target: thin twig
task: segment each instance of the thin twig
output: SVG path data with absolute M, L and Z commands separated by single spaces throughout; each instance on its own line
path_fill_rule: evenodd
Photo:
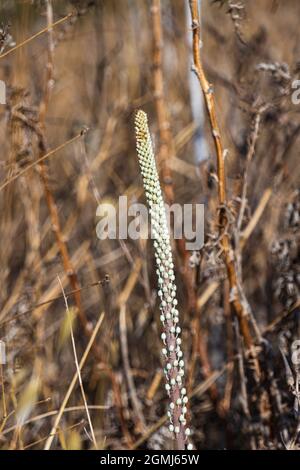
M 52 444 L 53 440 L 58 428 L 59 423 L 63 414 L 69 399 L 76 383 L 78 376 L 77 370 L 73 377 L 66 394 L 60 408 L 54 424 L 48 437 L 47 441 L 45 445 L 44 450 L 49 450 Z M 93 331 L 87 346 L 81 359 L 79 365 L 79 371 L 81 371 L 85 363 L 91 348 L 93 344 L 104 318 L 104 312 L 102 312 Z
M 216 109 L 213 90 L 211 84 L 207 81 L 202 64 L 201 55 L 200 30 L 200 21 L 197 0 L 189 0 L 192 22 L 194 70 L 199 80 L 204 96 L 212 131 L 212 134 L 215 146 L 217 158 L 218 188 L 218 193 L 220 209 L 219 221 L 220 223 L 220 232 L 222 233 L 221 242 L 224 259 L 230 284 L 231 299 L 234 310 L 239 320 L 241 332 L 245 341 L 245 345 L 253 357 L 257 378 L 261 374 L 253 339 L 251 334 L 249 322 L 249 313 L 245 308 L 239 297 L 236 268 L 235 269 L 234 252 L 228 234 L 225 228 L 227 224 L 226 205 L 226 184 L 224 151 L 216 113 Z
M 245 372 L 243 356 L 243 348 L 242 339 L 239 330 L 239 326 L 236 320 L 236 318 L 234 322 L 235 333 L 237 338 L 238 360 L 238 368 L 240 377 L 241 391 L 241 397 L 240 401 L 245 414 L 248 418 L 250 417 L 250 413 L 249 408 L 247 390 Z
M 153 44 L 153 88 L 155 103 L 156 114 L 158 123 L 159 138 L 158 165 L 160 169 L 163 189 L 168 204 L 173 204 L 175 200 L 171 166 L 171 162 L 176 158 L 176 151 L 169 118 L 164 89 L 164 82 L 162 58 L 163 38 L 161 15 L 161 4 L 160 0 L 152 0 L 151 9 Z M 190 254 L 185 248 L 185 238 L 176 239 L 178 252 L 182 261 L 181 272 L 187 295 L 188 310 L 193 313 L 196 309 L 196 295 L 193 277 L 193 273 L 189 265 Z
M 40 414 L 33 417 L 25 421 L 24 420 L 23 426 L 24 426 L 31 423 L 57 415 L 59 412 L 59 410 L 51 410 L 51 411 Z M 70 407 L 66 407 L 64 410 L 64 413 L 72 412 L 81 411 L 86 409 L 85 406 L 74 406 Z M 109 409 L 109 406 L 93 405 L 89 405 L 88 408 L 90 410 L 104 410 Z M 5 435 L 13 431 L 17 428 L 18 425 L 14 425 L 12 426 L 4 429 L 0 434 Z
M 53 23 L 48 25 L 43 29 L 36 33 L 32 36 L 23 41 L 4 53 L 0 55 L 0 59 L 1 59 L 7 56 L 13 52 L 27 44 L 38 37 L 47 32 L 53 28 L 64 22 L 70 18 L 75 14 L 73 13 L 69 13 L 69 14 Z
M 39 303 L 35 305 L 29 309 L 21 313 L 16 315 L 12 318 L 8 320 L 2 321 L 1 320 L 0 324 L 1 327 L 7 324 L 16 320 L 16 319 L 28 314 L 39 308 L 55 301 L 63 298 L 63 296 L 59 295 L 43 302 Z M 79 289 L 70 291 L 66 293 L 65 294 L 66 298 L 76 294 L 78 291 L 82 291 L 90 288 L 102 285 L 105 285 L 108 281 L 108 277 L 103 280 L 99 281 L 97 281 L 86 286 L 84 286 Z
M 252 233 L 261 217 L 270 199 L 272 194 L 272 190 L 271 188 L 267 188 L 264 192 L 260 200 L 258 205 L 255 210 L 248 224 L 245 228 L 241 233 L 240 238 L 240 248 L 242 249 Z
M 140 402 L 138 399 L 136 390 L 131 371 L 129 360 L 126 325 L 126 305 L 122 303 L 120 310 L 119 318 L 120 336 L 121 348 L 124 367 L 126 377 L 130 394 L 130 396 L 133 408 L 138 421 L 138 423 L 141 433 L 144 433 L 146 429 L 146 425 L 142 411 Z
M 82 131 L 75 136 L 68 140 L 62 144 L 51 150 L 40 157 L 38 159 L 27 166 L 18 173 L 14 175 L 6 181 L 0 186 L 0 191 L 1 191 L 10 184 L 35 166 L 42 163 L 43 161 L 47 159 L 51 156 L 57 154 L 57 152 L 61 150 L 70 144 L 82 137 Z
M 57 206 L 49 184 L 48 168 L 45 162 L 41 161 L 39 165 L 41 178 L 44 189 L 45 196 L 52 224 L 52 229 L 54 233 L 62 260 L 64 270 L 68 277 L 72 288 L 76 292 L 74 296 L 75 302 L 78 310 L 78 314 L 85 333 L 88 338 L 90 334 L 89 327 L 87 318 L 82 306 L 80 290 L 77 274 L 75 270 L 70 257 L 68 248 L 63 236 Z M 47 148 L 47 144 L 45 134 L 45 122 L 47 109 L 49 104 L 53 80 L 53 76 L 54 68 L 53 64 L 54 56 L 54 50 L 52 30 L 52 19 L 53 15 L 52 8 L 52 2 L 49 0 L 47 1 L 48 43 L 48 57 L 46 69 L 46 81 L 44 94 L 40 104 L 40 110 L 39 114 L 40 122 L 40 131 L 37 136 L 39 141 L 39 149 L 41 153 L 45 152 Z
M 243 184 L 241 198 L 241 204 L 239 213 L 237 221 L 237 233 L 240 234 L 242 225 L 244 219 L 244 215 L 247 203 L 248 176 L 251 162 L 253 158 L 258 137 L 261 121 L 262 113 L 268 109 L 267 105 L 263 105 L 258 111 L 255 117 L 254 122 L 254 126 L 253 131 L 250 138 L 250 142 L 246 158 L 246 165 L 243 178 Z
M 96 449 L 98 448 L 90 415 L 88 407 L 85 393 L 82 381 L 82 379 L 79 367 L 78 359 L 75 342 L 72 323 L 71 315 L 69 309 L 67 298 L 64 292 L 64 288 L 58 275 L 58 280 L 61 288 L 62 294 L 64 298 L 65 306 L 68 318 L 70 330 L 72 345 L 75 362 L 78 378 L 79 383 L 84 404 L 90 429 L 93 442 Z

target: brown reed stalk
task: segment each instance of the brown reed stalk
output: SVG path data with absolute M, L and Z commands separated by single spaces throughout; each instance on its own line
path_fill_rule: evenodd
M 74 293 L 74 300 L 78 311 L 78 315 L 86 337 L 90 339 L 92 334 L 91 324 L 89 323 L 82 305 L 81 294 L 81 290 L 77 275 L 70 257 L 68 248 L 63 236 L 57 206 L 49 184 L 48 168 L 46 163 L 43 159 L 39 165 L 46 200 L 52 224 L 52 228 L 62 260 L 64 270 L 69 279 L 70 285 Z M 54 46 L 52 26 L 53 24 L 53 12 L 51 0 L 47 0 L 48 61 L 46 67 L 46 81 L 43 99 L 40 104 L 40 131 L 38 134 L 39 149 L 41 154 L 46 153 L 47 147 L 45 132 L 45 124 L 46 114 L 52 90 L 54 65 L 53 67 Z M 115 378 L 113 370 L 107 364 L 103 364 L 101 351 L 98 345 L 93 342 L 92 350 L 96 358 L 103 366 L 111 381 L 116 405 L 118 412 L 121 425 L 128 447 L 131 447 L 131 438 L 124 419 L 123 407 L 119 383 Z M 86 131 L 80 133 L 84 136 Z
M 56 203 L 49 184 L 48 169 L 45 161 L 41 160 L 39 164 L 41 177 L 47 204 L 51 219 L 52 225 L 52 229 L 54 233 L 62 260 L 64 270 L 68 276 L 71 287 L 75 291 L 74 298 L 78 312 L 79 317 L 83 326 L 84 330 L 89 338 L 90 332 L 89 324 L 82 306 L 80 288 L 77 275 L 71 260 L 68 249 L 63 236 Z M 47 8 L 47 26 L 46 30 L 48 34 L 48 57 L 46 69 L 46 79 L 44 95 L 40 104 L 39 121 L 41 131 L 38 136 L 39 140 L 39 144 L 40 156 L 47 153 L 47 146 L 45 134 L 45 124 L 46 114 L 50 98 L 53 80 L 53 56 L 54 52 L 53 33 L 52 24 L 53 26 L 53 12 L 51 0 L 47 0 L 46 6 Z
M 153 47 L 153 86 L 156 114 L 158 123 L 159 139 L 158 162 L 161 172 L 161 179 L 165 197 L 167 201 L 170 205 L 174 203 L 175 199 L 171 165 L 170 167 L 170 162 L 176 155 L 176 151 L 169 118 L 164 88 L 164 79 L 162 53 L 163 49 L 163 36 L 161 16 L 161 0 L 152 0 L 151 9 L 152 25 Z M 197 297 L 193 271 L 190 266 L 190 254 L 185 247 L 185 238 L 176 239 L 177 249 L 182 262 L 181 273 L 187 295 L 187 306 L 188 312 L 194 316 L 197 310 Z M 194 343 L 197 349 L 193 348 L 194 360 L 196 357 L 196 349 L 199 350 L 199 356 L 206 378 L 211 374 L 211 366 L 209 361 L 206 343 L 200 331 L 200 321 L 198 317 L 192 324 L 192 332 L 197 340 Z M 192 386 L 193 380 L 192 367 L 189 375 L 188 386 Z M 216 396 L 216 389 L 210 391 Z
M 249 321 L 249 313 L 244 306 L 240 298 L 238 286 L 238 279 L 235 265 L 233 248 L 229 237 L 226 230 L 226 226 L 228 222 L 226 212 L 226 205 L 227 201 L 226 196 L 225 155 L 217 118 L 214 94 L 212 86 L 207 79 L 203 68 L 201 52 L 200 20 L 197 0 L 189 0 L 192 22 L 193 46 L 193 57 L 194 63 L 193 70 L 198 78 L 204 96 L 216 151 L 217 160 L 218 194 L 220 210 L 219 217 L 221 240 L 221 244 L 223 251 L 224 260 L 230 285 L 231 299 L 234 310 L 239 322 L 240 329 L 245 342 L 246 347 L 252 355 L 257 376 L 260 377 L 260 367 L 256 356 L 255 345 L 252 336 Z
M 165 197 L 169 205 L 173 204 L 175 200 L 172 173 L 170 162 L 172 158 L 176 156 L 176 152 L 169 119 L 164 90 L 164 82 L 162 58 L 163 37 L 161 19 L 161 5 L 160 0 L 152 0 L 151 10 L 153 43 L 153 87 L 156 113 L 158 124 L 159 138 L 158 165 L 160 170 L 162 185 Z M 189 261 L 190 255 L 185 248 L 185 241 L 183 238 L 176 240 L 178 251 L 183 263 L 182 270 L 182 274 L 188 298 L 188 311 L 195 311 L 196 307 L 196 295 L 192 271 L 189 266 Z
M 168 113 L 165 99 L 164 88 L 163 66 L 162 59 L 163 37 L 161 18 L 161 4 L 160 0 L 152 0 L 151 9 L 153 44 L 153 90 L 155 103 L 155 107 L 158 124 L 159 138 L 158 163 L 161 175 L 161 180 L 166 200 L 170 203 L 174 202 L 174 192 L 172 175 L 172 171 L 169 162 L 175 155 L 175 148 L 172 135 Z

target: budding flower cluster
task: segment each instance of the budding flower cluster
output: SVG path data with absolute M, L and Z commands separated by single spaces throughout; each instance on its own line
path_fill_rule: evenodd
M 170 238 L 164 203 L 154 156 L 151 139 L 148 127 L 147 114 L 140 110 L 136 114 L 135 123 L 137 152 L 141 170 L 145 192 L 151 216 L 152 234 L 157 268 L 158 286 L 158 295 L 160 299 L 160 319 L 162 323 L 163 330 L 161 338 L 164 345 L 162 351 L 166 363 L 164 371 L 166 379 L 165 387 L 170 400 L 168 414 L 170 422 L 169 429 L 173 434 L 180 449 L 184 449 L 187 444 L 187 438 L 190 434 L 190 430 L 186 426 L 186 416 L 188 399 L 183 384 L 185 370 L 181 345 L 179 318 L 179 313 L 177 307 L 176 288 Z

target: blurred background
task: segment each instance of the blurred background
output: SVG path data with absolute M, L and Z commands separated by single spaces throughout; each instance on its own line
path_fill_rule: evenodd
M 98 240 L 96 233 L 98 204 L 108 202 L 117 206 L 119 196 L 127 195 L 130 202 L 145 202 L 134 142 L 134 112 L 140 108 L 147 112 L 167 200 L 170 186 L 175 203 L 205 203 L 205 245 L 200 252 L 188 253 L 173 243 L 186 368 L 191 439 L 197 449 L 274 449 L 298 447 L 299 409 L 299 365 L 291 359 L 299 338 L 299 223 L 300 219 L 299 164 L 300 105 L 292 104 L 293 82 L 299 77 L 300 57 L 299 25 L 300 3 L 296 0 L 201 1 L 202 62 L 215 95 L 216 110 L 226 155 L 226 167 L 228 231 L 235 255 L 241 296 L 253 319 L 252 331 L 264 373 L 261 381 L 255 381 L 235 316 L 219 238 L 216 155 L 200 85 L 192 69 L 192 30 L 188 0 L 157 0 L 33 1 L 1 1 L 0 78 L 6 85 L 6 105 L 0 105 L 0 339 L 6 351 L 0 374 L 0 445 L 2 449 L 41 449 L 50 444 L 52 449 L 93 449 L 96 442 L 99 449 L 170 449 L 173 445 L 165 418 L 167 398 L 165 394 L 154 254 L 149 240 Z M 79 363 L 100 320 L 101 325 L 81 371 L 84 395 L 77 381 L 59 413 L 76 370 L 72 335 Z M 59 24 L 9 53 L 12 48 L 61 19 Z M 57 149 L 53 155 L 21 172 L 51 150 Z M 91 424 L 88 420 L 83 394 L 86 398 Z M 62 288 L 67 296 L 67 310 Z

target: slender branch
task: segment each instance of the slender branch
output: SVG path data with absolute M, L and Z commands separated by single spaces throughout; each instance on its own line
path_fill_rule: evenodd
M 85 393 L 84 389 L 80 370 L 78 361 L 78 357 L 76 348 L 74 335 L 72 323 L 72 319 L 68 304 L 67 298 L 65 294 L 63 285 L 58 275 L 58 279 L 60 286 L 64 299 L 66 311 L 67 313 L 70 330 L 72 346 L 75 362 L 81 392 L 85 410 L 91 433 L 93 443 L 96 449 L 98 448 L 97 442 L 96 440 L 92 423 L 88 407 Z
M 127 338 L 126 317 L 126 305 L 132 291 L 137 283 L 142 265 L 142 260 L 138 259 L 133 267 L 133 269 L 124 287 L 117 300 L 117 304 L 120 312 L 119 315 L 120 340 L 125 374 L 127 381 L 131 400 L 134 412 L 134 420 L 137 428 L 142 434 L 146 428 L 145 420 L 143 414 L 142 407 L 138 399 L 136 388 L 134 383 L 130 366 L 129 357 Z
M 28 314 L 41 307 L 49 304 L 57 300 L 61 299 L 65 296 L 67 298 L 77 293 L 90 288 L 93 287 L 104 285 L 109 282 L 109 278 L 108 276 L 103 280 L 97 281 L 95 282 L 82 287 L 79 289 L 70 291 L 64 294 L 64 296 L 62 295 L 57 296 L 50 299 L 37 304 L 27 310 L 22 312 L 22 313 L 14 315 L 13 318 L 6 320 L 0 322 L 1 327 L 11 322 L 12 322 L 21 317 Z
M 158 164 L 161 171 L 161 177 L 164 194 L 168 204 L 173 204 L 175 199 L 172 175 L 171 162 L 176 156 L 176 152 L 175 145 L 171 129 L 164 89 L 164 81 L 162 57 L 163 37 L 161 17 L 161 4 L 160 0 L 152 0 L 151 10 L 153 45 L 153 88 L 155 103 L 156 114 L 158 123 L 159 139 Z M 189 265 L 189 261 L 190 255 L 185 248 L 185 240 L 182 238 L 176 240 L 178 252 L 182 261 L 182 266 L 181 270 L 183 280 L 187 294 L 188 308 L 189 312 L 195 312 L 196 308 L 196 294 L 192 270 Z
M 76 291 L 74 295 L 75 302 L 78 310 L 78 314 L 86 336 L 90 336 L 89 326 L 87 318 L 82 306 L 80 290 L 77 274 L 72 263 L 66 243 L 63 236 L 56 203 L 49 184 L 48 168 L 44 161 L 40 161 L 39 167 L 46 200 L 52 223 L 52 229 L 56 238 L 64 269 L 69 278 L 69 281 L 73 290 Z M 47 9 L 48 53 L 48 57 L 46 69 L 46 81 L 44 94 L 40 106 L 40 111 L 39 115 L 41 132 L 38 134 L 39 144 L 39 148 L 41 153 L 45 152 L 47 148 L 45 133 L 46 133 L 45 124 L 46 114 L 49 103 L 53 80 L 54 66 L 53 68 L 54 50 L 52 27 L 52 23 L 53 13 L 51 0 L 47 0 Z
M 57 26 L 61 24 L 70 18 L 75 14 L 73 13 L 69 13 L 69 14 L 57 21 L 51 24 L 49 24 L 43 29 L 38 32 L 32 36 L 23 41 L 10 49 L 4 53 L 0 55 L 0 59 L 1 59 L 7 56 L 13 52 L 29 43 L 33 40 L 52 29 Z
M 42 161 L 40 165 L 40 172 L 45 194 L 47 204 L 52 224 L 52 229 L 54 233 L 62 261 L 63 267 L 71 285 L 78 314 L 84 332 L 87 338 L 91 338 L 91 333 L 90 324 L 82 307 L 81 296 L 81 290 L 76 271 L 75 270 L 62 232 L 57 205 L 49 185 L 48 170 L 46 164 Z M 53 14 L 51 0 L 47 0 L 47 18 L 48 24 L 47 31 L 49 31 L 48 38 L 48 59 L 46 67 L 46 84 L 43 99 L 40 105 L 40 121 L 41 129 L 37 134 L 39 142 L 39 148 L 41 153 L 46 151 L 47 145 L 45 135 L 45 121 L 47 109 L 49 103 L 53 80 L 53 47 L 52 24 L 51 19 Z M 110 366 L 105 363 L 104 367 L 110 378 L 112 384 L 116 405 L 118 409 L 121 424 L 128 446 L 130 446 L 130 435 L 127 429 L 123 415 L 123 405 L 118 383 Z M 100 348 L 96 343 L 92 345 L 94 355 L 99 363 L 102 363 L 102 356 Z M 81 135 L 86 132 L 82 131 Z
M 74 142 L 80 138 L 82 137 L 82 132 L 81 132 L 75 136 L 57 147 L 49 151 L 27 166 L 19 172 L 11 177 L 0 186 L 0 192 L 19 177 L 22 176 L 36 165 L 40 164 L 50 157 L 56 154 L 68 145 Z
M 272 188 L 267 188 L 264 192 L 259 203 L 254 212 L 248 224 L 245 228 L 241 233 L 240 238 L 240 249 L 242 249 L 255 228 L 265 209 L 272 195 Z
M 54 424 L 45 445 L 44 450 L 50 450 L 51 446 L 59 425 L 60 420 L 63 414 L 69 399 L 76 383 L 78 376 L 77 370 L 73 377 L 66 394 L 60 408 Z M 79 371 L 81 371 L 85 363 L 91 348 L 103 321 L 104 317 L 104 312 L 100 316 L 92 334 L 79 364 Z
M 174 193 L 172 177 L 172 173 L 169 164 L 170 159 L 175 155 L 175 151 L 165 99 L 164 92 L 164 81 L 162 67 L 162 54 L 163 38 L 161 20 L 161 9 L 160 0 L 152 0 L 151 12 L 153 39 L 153 85 L 156 113 L 158 122 L 159 138 L 158 165 L 161 171 L 161 178 L 164 191 L 168 203 L 172 203 L 174 200 Z
M 138 398 L 133 378 L 129 360 L 128 344 L 127 339 L 126 316 L 126 304 L 122 304 L 120 308 L 119 319 L 120 336 L 121 350 L 123 359 L 125 374 L 127 381 L 133 408 L 137 419 L 137 423 L 140 431 L 143 433 L 145 432 L 146 428 L 145 422 L 140 402 Z
M 196 74 L 203 92 L 208 114 L 215 146 L 217 159 L 218 187 L 218 193 L 220 209 L 220 213 L 219 217 L 222 249 L 230 285 L 231 297 L 232 304 L 239 321 L 241 331 L 246 347 L 250 352 L 253 357 L 257 377 L 260 377 L 260 369 L 249 324 L 249 313 L 245 308 L 239 297 L 237 277 L 234 258 L 234 254 L 229 237 L 225 229 L 227 223 L 226 208 L 226 182 L 225 171 L 224 154 L 220 131 L 217 119 L 213 88 L 206 78 L 202 64 L 201 53 L 200 30 L 200 21 L 197 0 L 189 0 L 192 22 L 194 71 Z
M 24 426 L 28 424 L 32 423 L 54 416 L 58 414 L 59 410 L 52 410 L 35 416 L 24 421 Z M 72 407 L 67 407 L 64 409 L 64 413 L 75 412 L 85 410 L 85 406 L 70 406 Z M 110 408 L 109 406 L 103 405 L 89 405 L 88 408 L 90 410 L 106 410 Z M 17 428 L 17 425 L 14 425 L 4 429 L 1 434 L 4 436 L 5 435 L 13 431 Z
M 171 163 L 176 156 L 176 150 L 170 124 L 164 89 L 164 80 L 162 54 L 163 44 L 163 34 L 161 16 L 161 0 L 152 0 L 151 12 L 152 20 L 153 50 L 153 85 L 156 113 L 158 123 L 159 137 L 159 142 L 158 163 L 161 169 L 161 176 L 163 188 L 166 199 L 169 204 L 173 204 L 175 200 Z M 196 289 L 193 272 L 190 266 L 190 254 L 185 247 L 185 238 L 176 239 L 176 244 L 182 265 L 181 270 L 182 277 L 187 295 L 187 309 L 192 316 L 196 313 L 197 307 Z M 208 358 L 207 347 L 202 335 L 198 334 L 198 340 L 201 352 L 200 359 L 203 369 L 208 372 L 208 376 L 211 372 L 211 366 Z M 190 368 L 188 384 L 192 385 L 193 379 L 192 368 Z
M 261 121 L 262 113 L 267 109 L 267 105 L 263 105 L 258 111 L 255 117 L 254 122 L 254 126 L 252 134 L 250 138 L 250 142 L 249 147 L 247 154 L 246 161 L 246 165 L 243 177 L 243 182 L 241 198 L 241 205 L 238 217 L 237 224 L 237 231 L 238 235 L 240 234 L 244 217 L 247 201 L 248 179 L 248 175 L 250 167 L 250 164 L 253 158 L 255 151 L 255 149 L 258 138 Z

